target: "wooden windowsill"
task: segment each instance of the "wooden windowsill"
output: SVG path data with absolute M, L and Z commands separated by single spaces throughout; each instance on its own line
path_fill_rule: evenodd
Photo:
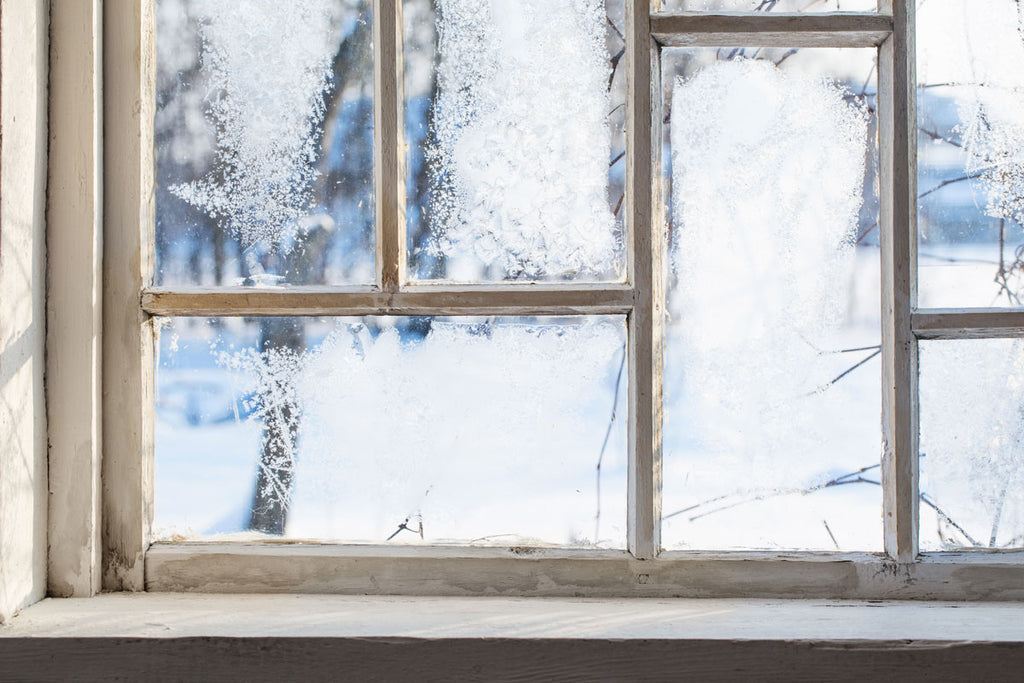
M 40 680 L 121 676 L 154 680 L 184 678 L 252 679 L 256 678 L 380 680 L 489 680 L 647 678 L 697 676 L 724 679 L 844 680 L 882 674 L 941 679 L 962 675 L 991 680 L 1011 679 L 1024 668 L 1024 603 L 986 603 L 699 599 L 436 598 L 372 596 L 164 594 L 106 594 L 90 599 L 48 599 L 27 609 L 0 630 L 0 658 L 4 680 Z

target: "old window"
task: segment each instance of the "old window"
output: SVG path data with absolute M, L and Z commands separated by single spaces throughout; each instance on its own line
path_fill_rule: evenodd
M 920 551 L 1020 548 L 1018 374 L 1019 174 L 1019 96 L 1014 54 L 1021 50 L 1017 4 L 991 0 L 1001 47 L 981 50 L 961 2 L 665 2 L 573 0 L 546 3 L 445 0 L 309 0 L 287 4 L 156 0 L 107 22 L 108 61 L 127 60 L 108 101 L 108 177 L 128 188 L 108 222 L 107 253 L 141 254 L 140 266 L 107 276 L 107 345 L 120 355 L 104 377 L 125 390 L 108 396 L 104 469 L 107 577 L 111 587 L 461 592 L 500 590 L 522 593 L 964 596 L 975 575 L 1018 563 L 1017 555 L 919 555 Z M 970 73 L 928 41 L 940 41 L 972 54 Z M 1006 308 L 918 309 L 918 271 L 923 303 Z M 949 426 L 966 410 L 970 427 Z

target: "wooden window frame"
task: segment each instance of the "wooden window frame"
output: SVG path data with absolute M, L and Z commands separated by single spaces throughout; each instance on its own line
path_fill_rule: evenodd
M 1024 309 L 916 309 L 916 145 L 914 0 L 879 0 L 878 14 L 659 13 L 659 0 L 628 0 L 626 13 L 627 133 L 626 200 L 627 258 L 625 284 L 408 284 L 405 269 L 401 0 L 374 0 L 376 283 L 367 287 L 209 288 L 152 286 L 154 211 L 153 118 L 155 110 L 155 0 L 89 0 L 95 31 L 53 35 L 69 53 L 102 53 L 101 86 L 93 59 L 92 109 L 102 121 L 102 133 L 87 153 L 101 188 L 102 221 L 94 223 L 102 236 L 102 398 L 79 391 L 75 396 L 102 413 L 102 454 L 51 453 L 51 492 L 61 515 L 51 519 L 51 583 L 75 576 L 75 561 L 94 567 L 93 578 L 68 592 L 79 596 L 104 590 L 264 591 L 441 594 L 986 599 L 1024 599 L 1024 552 L 918 553 L 917 340 L 1024 336 Z M 664 308 L 664 203 L 661 196 L 661 48 L 735 45 L 877 47 L 879 58 L 880 227 L 882 260 L 883 455 L 882 462 L 884 553 L 664 552 L 660 550 L 661 373 Z M 152 499 L 154 316 L 269 315 L 476 315 L 619 314 L 627 316 L 629 341 L 628 510 L 626 551 L 518 548 L 354 546 L 288 542 L 151 544 Z M 103 521 L 74 537 L 68 520 L 91 511 Z M 81 340 L 98 331 L 83 326 L 73 333 Z M 53 306 L 71 305 L 71 294 L 60 294 Z M 77 255 L 64 249 L 59 258 L 70 264 Z M 83 484 L 82 472 L 90 473 L 91 490 Z

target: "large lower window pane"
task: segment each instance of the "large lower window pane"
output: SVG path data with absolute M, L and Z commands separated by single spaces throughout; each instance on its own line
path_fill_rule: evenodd
M 879 254 L 877 243 L 874 52 L 869 50 L 724 48 L 663 50 L 670 192 L 668 319 L 666 329 L 663 516 L 662 539 L 664 548 L 872 550 L 881 547 Z
M 1024 295 L 1024 75 L 1024 10 L 1017 0 L 931 0 L 917 4 L 918 90 L 919 301 L 925 307 L 1020 306 Z
M 407 148 L 407 226 L 410 278 L 460 281 L 525 280 L 619 280 L 624 276 L 623 223 L 625 88 L 625 0 L 563 0 L 482 2 L 478 0 L 404 0 L 405 40 L 405 124 Z
M 968 548 L 1024 548 L 1024 354 L 1024 341 L 1017 339 L 926 341 L 920 343 L 920 545 L 923 551 Z
M 626 412 L 625 321 L 621 318 L 417 318 L 343 319 L 166 319 L 161 322 L 157 376 L 155 526 L 157 539 L 274 534 L 294 538 L 390 543 L 453 543 L 622 547 L 625 543 L 625 434 Z
M 242 4 L 224 1 L 157 0 L 157 94 L 155 126 L 156 283 L 168 285 L 362 284 L 374 280 L 373 109 L 372 17 L 370 0 L 252 0 Z

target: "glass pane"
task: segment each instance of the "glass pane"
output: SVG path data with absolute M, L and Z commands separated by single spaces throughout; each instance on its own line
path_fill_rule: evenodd
M 192 0 L 157 0 L 157 107 L 155 123 L 156 192 L 156 283 L 168 285 L 358 284 L 374 280 L 373 119 L 373 75 L 370 0 L 255 0 L 244 4 L 244 19 L 235 3 Z
M 745 549 L 877 550 L 881 547 L 880 435 L 880 283 L 875 182 L 877 167 L 874 60 L 873 50 L 725 48 L 663 51 L 670 204 L 668 314 L 666 333 L 663 520 L 662 537 L 664 548 Z
M 922 307 L 1020 306 L 1024 288 L 1024 71 L 1024 9 L 1016 0 L 929 0 L 918 7 L 918 87 L 919 302 Z
M 450 543 L 496 545 L 553 545 L 621 548 L 625 546 L 626 438 L 625 322 L 623 317 L 567 318 L 162 319 L 157 384 L 154 529 L 157 538 L 261 537 L 267 534 L 296 538 L 384 543 Z
M 477 0 L 405 0 L 405 96 L 407 155 L 407 226 L 410 278 L 471 282 L 502 280 L 619 280 L 624 277 L 623 214 L 625 124 L 624 0 L 568 0 L 484 2 Z
M 730 11 L 789 12 L 831 12 L 840 11 L 863 12 L 874 12 L 877 8 L 877 0 L 662 0 L 661 7 L 663 11 Z
M 992 339 L 988 340 L 927 341 L 920 343 L 920 486 L 921 550 L 942 550 L 966 548 L 1024 548 L 1024 339 Z

